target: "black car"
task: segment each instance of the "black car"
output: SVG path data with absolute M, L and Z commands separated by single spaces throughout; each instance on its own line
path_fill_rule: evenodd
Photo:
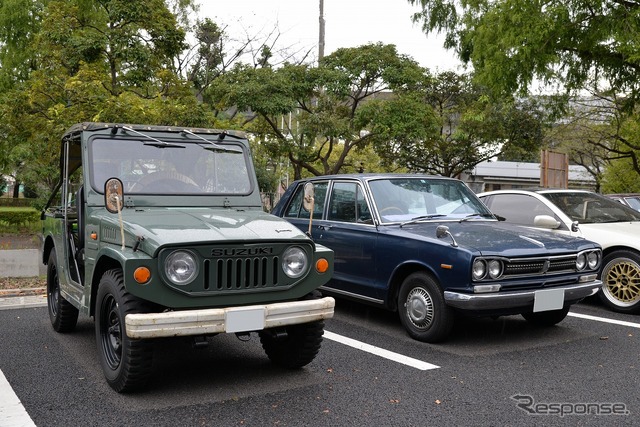
M 326 176 L 297 181 L 292 184 L 272 212 L 288 220 L 301 229 L 310 233 L 315 241 L 335 251 L 334 276 L 321 290 L 337 296 L 348 297 L 398 311 L 402 324 L 413 338 L 429 342 L 443 340 L 451 330 L 455 311 L 488 316 L 521 314 L 528 320 L 540 325 L 553 325 L 563 320 L 572 304 L 597 292 L 602 283 L 596 277 L 601 261 L 600 245 L 581 238 L 562 236 L 500 222 L 463 182 L 455 179 L 431 176 L 398 174 L 359 174 Z M 313 183 L 315 190 L 312 207 L 304 200 L 311 197 L 304 187 L 307 182 Z

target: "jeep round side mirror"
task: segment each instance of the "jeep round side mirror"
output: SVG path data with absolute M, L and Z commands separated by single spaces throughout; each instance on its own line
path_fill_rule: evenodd
M 304 186 L 303 203 L 303 208 L 307 211 L 313 214 L 314 204 L 314 192 L 315 194 L 314 186 L 311 182 L 307 182 Z
M 314 186 L 311 182 L 307 182 L 304 186 L 303 191 L 303 208 L 310 213 L 309 220 L 309 225 L 307 234 L 311 239 L 312 235 L 311 232 L 313 216 L 314 206 L 314 195 L 315 193 Z
M 105 183 L 104 193 L 105 205 L 106 209 L 111 213 L 117 213 L 121 211 L 123 207 L 123 185 L 122 181 L 117 178 L 109 178 Z

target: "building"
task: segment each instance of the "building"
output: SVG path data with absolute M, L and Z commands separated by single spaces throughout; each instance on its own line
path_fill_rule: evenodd
M 540 163 L 509 162 L 507 161 L 486 161 L 476 165 L 470 173 L 462 174 L 461 179 L 467 183 L 472 190 L 476 193 L 501 189 L 523 188 L 540 187 L 540 180 L 541 174 Z M 577 188 L 581 189 L 594 190 L 596 185 L 595 180 L 592 175 L 587 172 L 585 167 L 577 165 L 569 165 L 568 179 L 569 183 L 569 188 Z

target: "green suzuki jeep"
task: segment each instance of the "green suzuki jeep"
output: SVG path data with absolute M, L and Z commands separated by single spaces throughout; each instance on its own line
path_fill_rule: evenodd
M 109 385 L 119 393 L 142 388 L 151 374 L 153 338 L 192 336 L 196 345 L 207 345 L 207 337 L 220 333 L 236 333 L 241 339 L 256 331 L 266 354 L 273 363 L 292 368 L 302 367 L 312 361 L 320 349 L 325 319 L 333 317 L 334 299 L 320 296 L 316 289 L 328 281 L 333 271 L 333 251 L 317 244 L 290 223 L 264 212 L 246 137 L 242 132 L 157 126 L 80 123 L 68 129 L 61 142 L 60 180 L 43 213 L 43 261 L 47 266 L 48 311 L 54 330 L 65 333 L 75 328 L 79 313 L 94 317 L 99 360 Z

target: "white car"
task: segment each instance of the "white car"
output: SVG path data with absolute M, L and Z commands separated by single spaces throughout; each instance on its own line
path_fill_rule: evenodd
M 593 192 L 581 190 L 563 190 L 553 189 L 521 190 L 499 190 L 481 193 L 477 195 L 494 214 L 510 223 L 545 229 L 564 234 L 583 237 L 601 245 L 603 250 L 603 260 L 601 273 L 602 288 L 598 294 L 605 305 L 615 311 L 626 313 L 640 313 L 640 213 L 616 201 Z

